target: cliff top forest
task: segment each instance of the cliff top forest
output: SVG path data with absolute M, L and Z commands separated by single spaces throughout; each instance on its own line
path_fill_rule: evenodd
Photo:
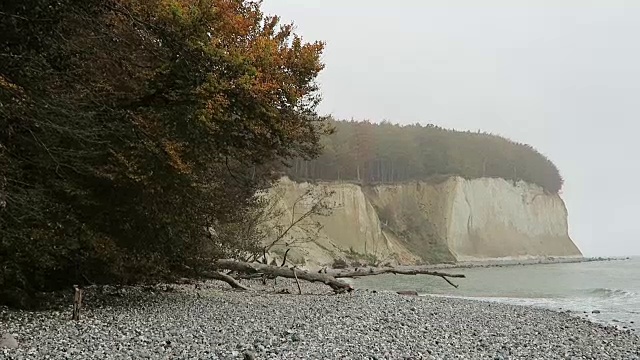
M 258 220 L 266 205 L 254 194 L 267 188 L 282 175 L 281 163 L 292 163 L 290 173 L 299 178 L 356 179 L 367 182 L 419 179 L 435 174 L 457 174 L 470 177 L 489 176 L 524 179 L 541 185 L 553 193 L 559 190 L 562 182 L 555 167 L 531 148 L 485 134 L 458 133 L 431 127 L 383 125 L 326 121 L 315 114 L 320 99 L 316 79 L 323 66 L 320 60 L 325 44 L 305 41 L 293 32 L 293 26 L 262 13 L 260 1 L 230 0 L 25 0 L 0 3 L 0 303 L 28 308 L 37 292 L 70 288 L 72 284 L 138 283 L 201 275 L 214 260 L 223 258 L 246 259 L 260 253 L 264 236 Z
M 450 176 L 455 175 L 470 179 L 485 177 L 493 177 L 516 181 L 521 180 L 538 185 L 550 193 L 559 193 L 564 182 L 557 168 L 552 162 L 529 145 L 517 143 L 496 135 L 478 132 L 464 132 L 444 129 L 433 125 L 407 125 L 403 126 L 386 122 L 376 124 L 364 121 L 329 121 L 336 133 L 322 138 L 323 153 L 314 160 L 295 159 L 286 174 L 294 180 L 340 180 L 355 181 L 366 184 L 388 183 L 412 180 L 426 180 L 438 175 Z

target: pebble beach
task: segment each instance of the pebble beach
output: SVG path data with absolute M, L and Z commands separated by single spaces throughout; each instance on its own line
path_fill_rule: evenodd
M 333 295 L 327 285 L 303 283 L 301 296 L 294 281 L 279 278 L 276 286 L 271 279 L 265 287 L 259 282 L 247 283 L 257 291 L 241 292 L 231 290 L 221 282 L 206 282 L 196 285 L 168 285 L 145 287 L 87 289 L 85 297 L 85 307 L 80 321 L 70 321 L 71 306 L 35 312 L 0 309 L 0 334 L 10 334 L 18 342 L 18 348 L 0 348 L 0 358 L 5 359 L 363 359 L 601 359 L 640 360 L 640 340 L 633 331 L 593 323 L 572 314 L 521 306 L 458 299 L 399 295 L 395 293 L 357 290 L 349 294 Z

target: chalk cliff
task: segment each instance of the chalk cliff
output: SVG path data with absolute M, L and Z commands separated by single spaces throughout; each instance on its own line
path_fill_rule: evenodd
M 312 196 L 300 197 L 310 191 L 329 191 L 330 195 L 324 202 L 333 209 L 329 216 L 313 216 L 293 226 L 284 241 L 291 243 L 298 239 L 288 256 L 291 261 L 311 267 L 329 265 L 336 259 L 345 259 L 348 263 L 411 264 L 488 260 L 503 258 L 523 258 L 581 256 L 580 252 L 568 235 L 567 210 L 559 195 L 546 194 L 540 187 L 523 182 L 513 183 L 503 179 L 487 178 L 468 180 L 458 177 L 450 177 L 437 180 L 387 185 L 363 186 L 347 183 L 330 182 L 313 184 L 293 182 L 285 178 L 270 193 L 277 202 L 275 207 L 280 213 L 280 217 L 269 225 L 270 229 L 285 225 L 310 209 L 315 204 Z M 284 252 L 284 245 L 272 250 L 273 257 L 281 257 Z

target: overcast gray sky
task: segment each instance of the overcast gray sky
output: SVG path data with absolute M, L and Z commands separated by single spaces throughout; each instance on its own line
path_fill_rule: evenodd
M 562 195 L 568 205 L 571 236 L 586 255 L 640 255 L 640 193 L 634 186 L 640 178 L 640 140 L 638 136 L 640 111 L 640 1 L 632 0 L 483 0 L 348 0 L 264 0 L 265 13 L 281 15 L 285 22 L 294 22 L 305 40 L 324 40 L 327 44 L 324 59 L 326 67 L 320 79 L 324 99 L 319 112 L 344 119 L 388 120 L 399 123 L 433 123 L 444 127 L 465 130 L 483 130 L 531 144 L 557 164 L 566 180 Z

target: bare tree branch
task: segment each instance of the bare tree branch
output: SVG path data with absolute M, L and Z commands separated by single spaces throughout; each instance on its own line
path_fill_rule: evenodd
M 313 189 L 308 189 L 301 195 L 297 197 L 293 203 L 291 213 L 291 218 L 289 224 L 277 234 L 273 240 L 266 246 L 266 251 L 270 251 L 275 246 L 281 243 L 282 241 L 294 227 L 300 227 L 307 220 L 314 216 L 329 216 L 334 209 L 325 201 L 330 198 L 334 193 L 322 187 L 320 194 L 314 193 Z M 297 243 L 309 241 L 313 241 L 322 227 L 321 223 L 316 222 L 307 226 L 315 229 L 315 233 L 309 236 L 309 239 L 297 239 L 287 245 L 291 246 Z M 296 207 L 303 201 L 311 198 L 312 204 L 308 210 L 297 217 Z M 274 216 L 271 220 L 276 222 L 278 217 Z M 281 199 L 275 199 L 274 202 L 276 202 Z M 308 228 L 303 231 L 308 232 Z
M 243 285 L 238 282 L 232 277 L 226 274 L 219 272 L 208 272 L 201 274 L 204 276 L 212 279 L 219 280 L 223 281 L 227 283 L 235 289 L 247 291 L 251 289 Z

